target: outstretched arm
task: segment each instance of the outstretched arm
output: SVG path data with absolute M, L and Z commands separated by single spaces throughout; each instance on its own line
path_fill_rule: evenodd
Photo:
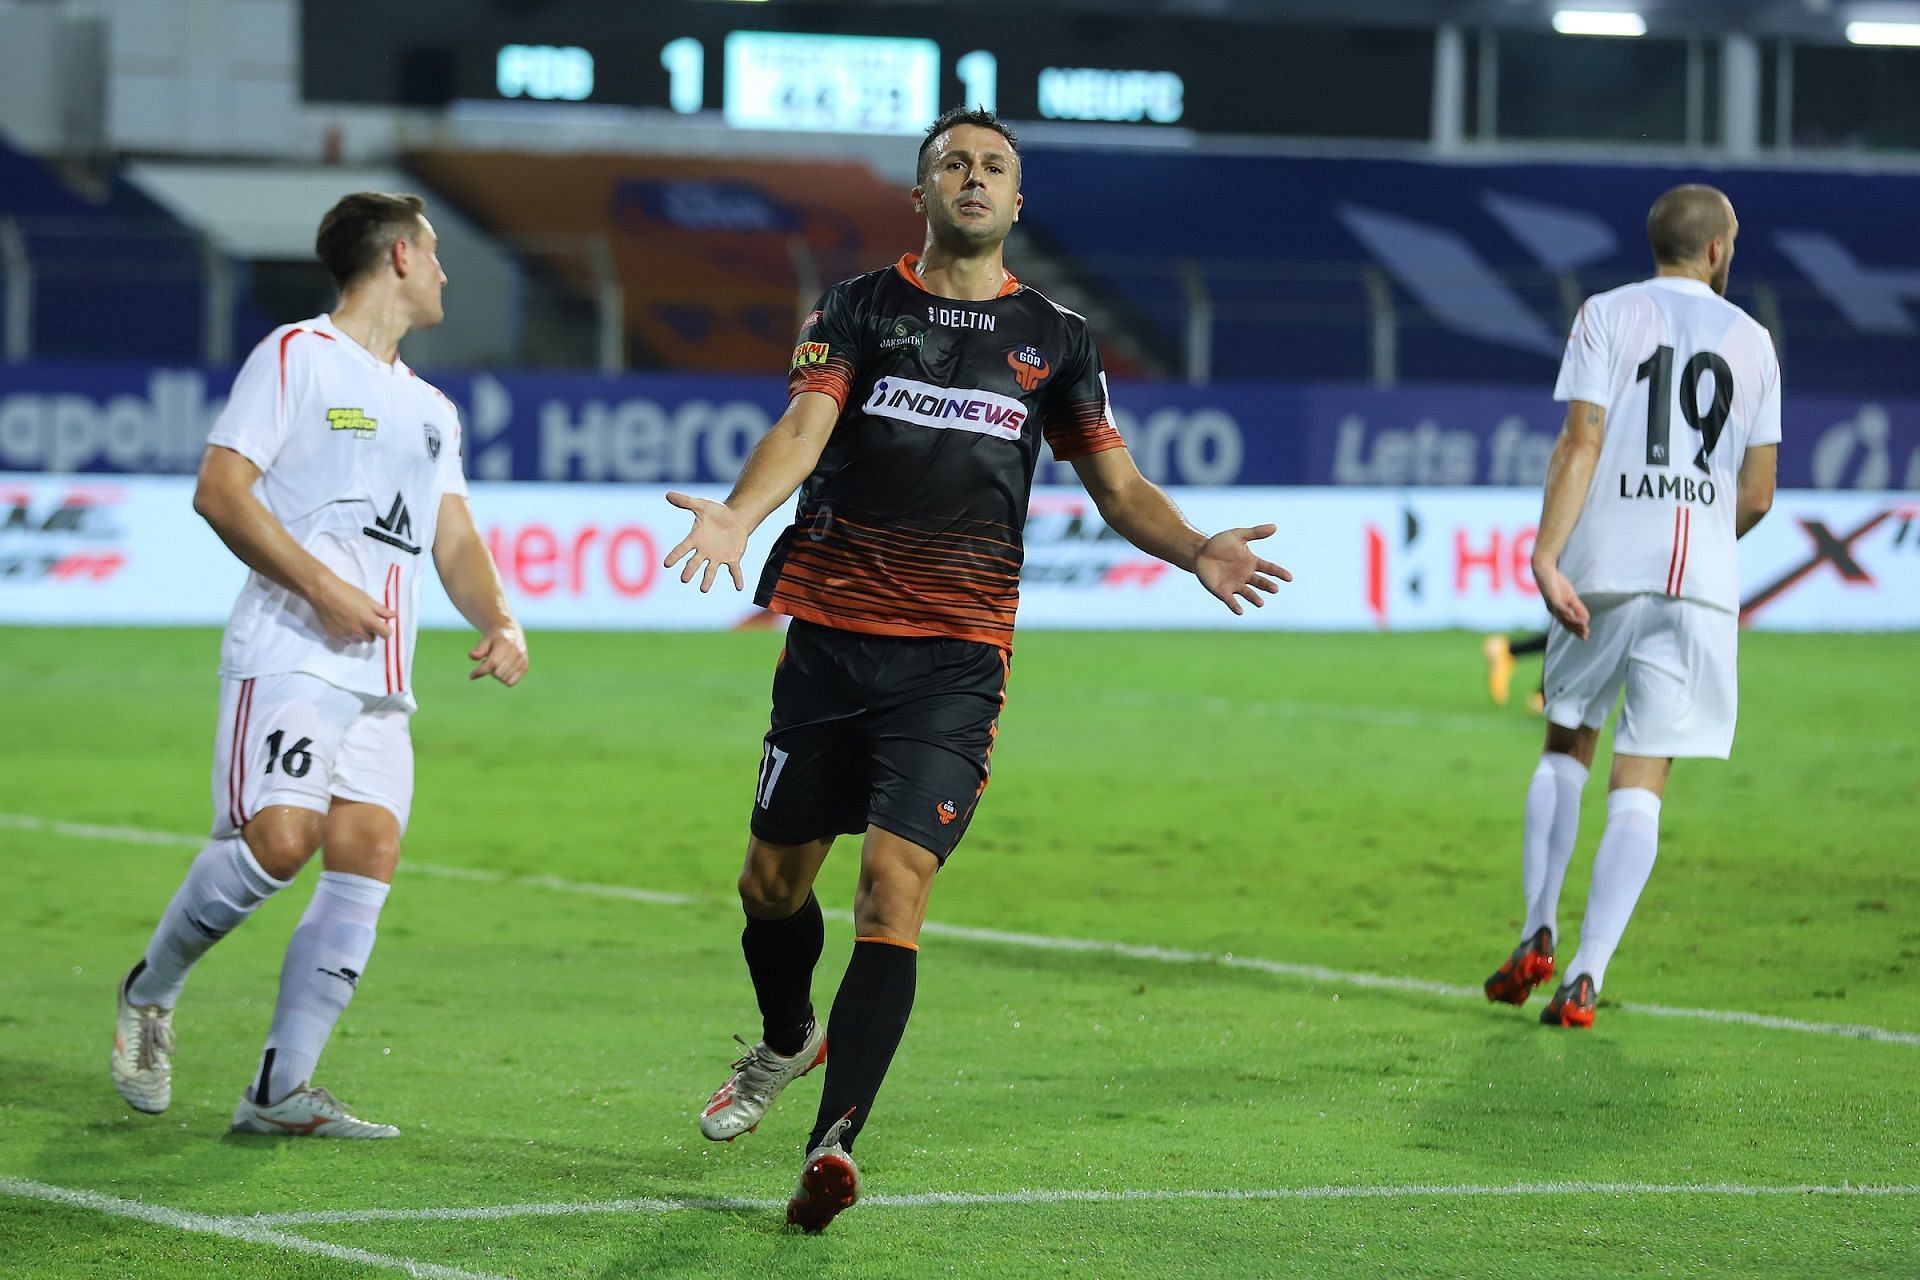
M 494 561 L 475 525 L 467 498 L 450 492 L 442 497 L 433 549 L 435 565 L 443 586 L 457 609 L 483 636 L 468 656 L 478 664 L 470 674 L 470 680 L 490 675 L 510 687 L 521 681 L 529 666 L 525 635 L 512 614 Z
M 1576 399 L 1569 404 L 1564 426 L 1550 459 L 1541 516 L 1532 555 L 1532 568 L 1546 607 L 1561 624 L 1583 640 L 1588 638 L 1589 611 L 1557 564 L 1582 510 L 1598 463 L 1604 432 L 1605 410 L 1596 404 Z
M 1273 535 L 1274 524 L 1227 530 L 1210 537 L 1189 524 L 1168 495 L 1141 474 L 1126 448 L 1113 448 L 1072 460 L 1076 471 L 1106 523 L 1140 550 L 1196 575 L 1204 587 L 1238 615 L 1243 612 L 1241 600 L 1260 608 L 1265 596 L 1278 590 L 1277 580 L 1292 581 L 1290 571 L 1256 556 L 1249 543 Z
M 777 507 L 788 500 L 815 467 L 839 417 L 840 407 L 831 396 L 816 391 L 795 394 L 787 409 L 752 452 L 726 501 L 716 502 L 673 491 L 667 494 L 668 502 L 694 514 L 694 524 L 686 537 L 667 553 L 662 566 L 670 569 L 686 557 L 680 580 L 687 583 L 703 570 L 700 591 L 709 591 L 721 566 L 729 570 L 737 591 L 745 587 L 739 564 L 753 530 Z
M 269 580 L 307 600 L 326 635 L 337 641 L 362 641 L 389 636 L 394 612 L 333 572 L 297 542 L 251 490 L 262 473 L 254 463 L 234 449 L 210 444 L 204 453 L 192 505 L 243 563 Z

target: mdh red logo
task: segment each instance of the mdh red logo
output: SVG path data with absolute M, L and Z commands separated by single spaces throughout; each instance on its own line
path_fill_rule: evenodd
M 38 507 L 33 493 L 25 488 L 0 491 L 0 581 L 107 582 L 127 564 L 127 555 L 111 546 L 121 541 L 119 530 L 109 516 L 111 509 L 125 500 L 122 492 L 115 488 L 75 489 L 66 490 L 56 502 Z M 70 550 L 59 544 L 77 541 L 109 545 L 91 549 Z
M 1032 345 L 1023 345 L 1008 352 L 1006 358 L 1018 384 L 1023 391 L 1032 392 L 1051 375 L 1051 366 L 1045 355 Z
M 106 582 L 114 577 L 126 564 L 126 556 L 117 552 L 90 553 L 76 552 L 63 555 L 32 554 L 18 555 L 0 554 L 0 581 Z

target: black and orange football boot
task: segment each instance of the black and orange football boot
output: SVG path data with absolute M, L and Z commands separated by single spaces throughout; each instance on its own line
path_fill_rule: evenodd
M 1535 986 L 1552 979 L 1555 966 L 1552 934 L 1548 927 L 1542 925 L 1531 937 L 1520 942 L 1499 969 L 1485 980 L 1483 988 L 1489 1001 L 1506 1003 L 1516 1006 L 1524 1005 Z
M 1587 974 L 1580 974 L 1571 982 L 1561 986 L 1542 1012 L 1540 1020 L 1543 1024 L 1568 1028 L 1589 1029 L 1594 1023 L 1597 995 L 1592 978 Z

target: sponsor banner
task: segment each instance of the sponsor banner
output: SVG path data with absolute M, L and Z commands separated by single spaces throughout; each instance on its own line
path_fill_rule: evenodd
M 1385 391 L 1347 384 L 1188 386 L 1137 382 L 1112 386 L 1112 414 L 1143 472 L 1158 483 L 1194 486 L 1326 484 L 1354 486 L 1540 485 L 1563 412 L 1545 389 L 1434 387 Z M 688 485 L 730 483 L 786 403 L 786 382 L 776 377 L 479 373 L 435 377 L 463 414 L 466 471 L 474 480 Z M 190 474 L 196 470 L 208 428 L 224 400 L 232 372 L 129 364 L 0 364 L 0 471 L 100 474 Z M 1787 488 L 1920 489 L 1920 402 L 1788 396 L 1779 477 Z M 870 410 L 921 424 L 1003 435 L 1019 426 L 1022 409 L 1005 397 L 968 397 L 930 385 L 892 379 L 870 393 Z M 1073 470 L 1043 454 L 1040 480 L 1070 484 Z
M 1531 489 L 1351 490 L 1252 487 L 1174 490 L 1174 496 L 1196 526 L 1215 529 L 1272 521 L 1280 528 L 1260 549 L 1297 575 L 1268 606 L 1236 618 L 1190 576 L 1138 551 L 1106 526 L 1078 487 L 1045 486 L 1032 497 L 1019 623 L 1025 629 L 1315 629 L 1532 628 L 1545 617 L 1528 569 L 1540 499 Z M 98 478 L 0 474 L 0 623 L 217 624 L 224 621 L 245 572 L 191 508 L 192 481 L 184 477 Z M 500 568 L 515 610 L 529 629 L 724 629 L 767 622 L 751 603 L 752 588 L 779 526 L 775 519 L 756 534 L 743 567 L 747 590 L 737 593 L 724 575 L 706 595 L 659 567 L 665 552 L 685 534 L 690 518 L 665 502 L 663 487 L 479 484 L 472 497 L 477 523 Z M 1781 493 L 1770 516 L 1739 545 L 1746 618 L 1751 626 L 1795 630 L 1920 629 L 1920 493 Z M 440 628 L 464 625 L 437 585 L 422 595 L 422 624 Z M 718 499 L 724 491 L 708 486 L 691 491 Z
M 1061 488 L 1035 494 L 1018 624 L 1028 628 L 1133 628 L 1250 627 L 1269 629 L 1539 629 L 1547 618 L 1529 569 L 1541 500 L 1536 490 L 1357 490 L 1242 488 L 1174 491 L 1190 521 L 1210 530 L 1272 521 L 1279 531 L 1260 546 L 1264 555 L 1296 575 L 1266 607 L 1235 619 L 1188 576 L 1139 553 L 1102 524 L 1083 492 Z M 1857 494 L 1782 491 L 1768 517 L 1739 544 L 1743 622 L 1760 629 L 1801 630 L 1920 630 L 1920 492 Z
M 247 572 L 191 507 L 193 480 L 183 477 L 108 478 L 0 475 L 0 623 L 223 624 Z M 721 629 L 762 620 L 749 594 L 778 526 L 768 525 L 753 539 L 747 594 L 736 594 L 726 578 L 705 596 L 660 568 L 662 558 L 687 530 L 688 516 L 665 503 L 664 490 L 608 486 L 475 484 L 472 499 L 477 524 L 501 572 L 517 615 L 529 629 Z M 462 627 L 464 622 L 430 573 L 421 597 L 421 622 L 427 627 Z M 701 497 L 723 498 L 724 489 L 691 489 Z

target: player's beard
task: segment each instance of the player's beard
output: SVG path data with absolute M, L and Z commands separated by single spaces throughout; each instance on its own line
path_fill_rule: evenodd
M 1728 286 L 1730 274 L 1731 258 L 1724 259 L 1709 280 L 1710 287 L 1719 295 L 1724 296 Z

